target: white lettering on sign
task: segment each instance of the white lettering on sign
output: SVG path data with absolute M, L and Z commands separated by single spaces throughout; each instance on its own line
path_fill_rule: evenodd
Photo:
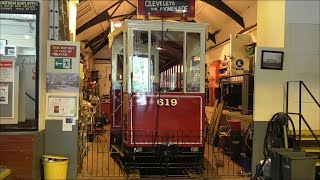
M 146 11 L 158 11 L 162 12 L 179 13 L 184 13 L 189 12 L 189 4 L 187 4 L 183 1 L 171 0 L 165 0 L 161 1 L 153 0 L 145 0 L 144 4 L 146 9 Z
M 55 45 L 51 45 L 50 54 L 53 57 L 76 57 L 76 47 L 74 46 Z
M 167 6 L 173 6 L 175 5 L 175 1 L 150 1 L 146 0 L 145 3 L 145 7 L 152 7 Z

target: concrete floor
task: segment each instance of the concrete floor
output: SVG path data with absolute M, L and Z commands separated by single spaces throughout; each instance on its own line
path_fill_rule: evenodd
M 124 175 L 117 163 L 110 157 L 111 153 L 110 148 L 110 135 L 108 131 L 109 127 L 104 127 L 107 131 L 102 135 L 94 139 L 94 142 L 88 142 L 88 154 L 83 159 L 81 175 L 79 175 L 78 179 L 125 179 Z M 217 148 L 210 145 L 206 144 L 205 151 L 205 158 L 204 165 L 206 170 L 204 170 L 203 175 L 207 179 L 251 179 L 244 177 L 245 172 L 240 166 L 232 161 L 228 156 L 224 154 Z M 140 179 L 139 172 L 135 172 L 130 175 L 130 179 Z M 204 179 L 199 176 L 190 179 Z M 185 178 L 173 178 L 176 179 L 187 179 Z M 163 179 L 173 179 L 171 178 L 160 178 Z M 159 179 L 157 178 L 149 178 L 152 179 Z M 142 179 L 148 179 L 147 177 Z

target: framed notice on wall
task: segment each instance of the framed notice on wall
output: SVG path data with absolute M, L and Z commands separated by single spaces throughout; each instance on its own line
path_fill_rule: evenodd
M 77 113 L 77 97 L 75 96 L 48 96 L 48 116 L 55 117 L 76 117 Z

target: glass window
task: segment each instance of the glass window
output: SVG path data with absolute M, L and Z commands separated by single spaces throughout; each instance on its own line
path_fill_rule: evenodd
M 132 72 L 132 88 L 133 92 L 149 92 L 149 70 L 148 47 L 148 31 L 133 31 L 133 51 Z
M 38 55 L 39 40 L 38 35 L 39 24 L 38 13 L 38 3 L 34 2 L 31 7 L 29 7 L 27 11 L 24 7 L 16 8 L 12 8 L 12 10 L 4 9 L 0 9 L 0 68 L 0 131 L 21 130 L 37 130 L 38 126 Z
M 117 73 L 117 79 L 115 80 L 119 81 L 122 81 L 123 79 L 123 53 L 119 54 L 117 54 L 117 71 L 116 69 Z
M 186 79 L 187 77 L 186 86 L 186 91 L 189 92 L 200 92 L 200 43 L 200 33 L 187 33 L 186 40 L 187 49 L 186 50 L 186 68 L 187 66 L 186 73 Z
M 183 32 L 159 31 L 151 31 L 151 52 L 154 56 L 151 58 L 151 62 L 153 69 L 149 72 L 151 72 L 151 83 L 153 87 L 153 91 L 157 92 L 159 88 L 161 92 L 183 92 L 183 44 L 184 34 Z

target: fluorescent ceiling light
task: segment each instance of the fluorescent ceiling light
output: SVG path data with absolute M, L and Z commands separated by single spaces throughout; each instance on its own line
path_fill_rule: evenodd
M 118 22 L 119 23 L 114 23 L 114 27 L 117 27 L 118 28 L 122 26 L 122 23 Z
M 32 36 L 28 35 L 24 35 L 24 38 L 27 39 L 32 39 Z

